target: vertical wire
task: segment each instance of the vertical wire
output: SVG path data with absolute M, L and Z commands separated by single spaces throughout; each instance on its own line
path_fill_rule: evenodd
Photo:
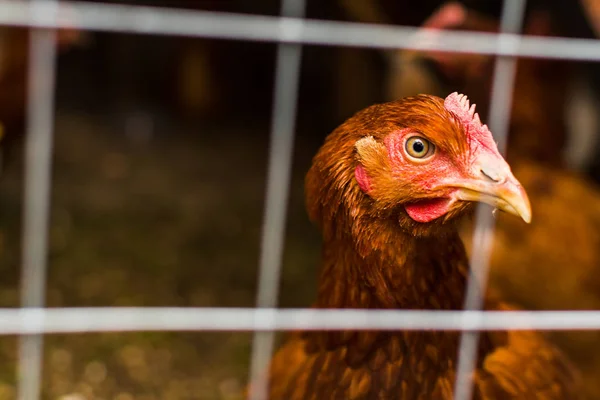
M 490 206 L 483 204 L 479 204 L 476 211 L 475 228 L 473 235 L 472 256 L 470 264 L 470 275 L 464 305 L 465 310 L 481 310 L 487 285 L 494 234 L 495 222 Z M 517 60 L 513 57 L 498 56 L 496 60 L 491 93 L 489 125 L 497 142 L 499 151 L 504 154 L 506 149 Z M 470 332 L 466 331 L 461 334 L 458 356 L 458 364 L 454 396 L 455 400 L 471 400 L 473 387 L 472 375 L 476 363 L 480 332 Z M 500 29 L 500 33 L 518 33 L 523 23 L 526 0 L 504 0 Z M 514 42 L 508 40 L 505 36 L 499 46 L 514 46 Z
M 27 102 L 27 132 L 25 148 L 25 167 L 22 254 L 21 299 L 22 307 L 43 307 L 45 302 L 46 271 L 47 265 L 47 249 L 53 139 L 55 71 L 56 67 L 56 39 L 55 32 L 50 30 L 34 29 L 30 31 L 29 44 Z M 21 336 L 19 346 L 18 385 L 18 399 L 23 400 L 39 399 L 41 389 L 43 350 L 43 336 L 38 334 Z M 53 0 L 32 0 L 30 4 L 35 18 L 46 18 L 57 11 L 57 3 Z
M 265 209 L 261 247 L 257 301 L 257 308 L 274 308 L 277 304 L 285 231 L 286 215 L 290 181 L 294 134 L 301 60 L 301 44 L 279 44 L 277 52 L 271 131 L 271 137 Z M 275 332 L 258 332 L 254 332 L 250 371 L 251 393 L 250 400 L 268 399 L 268 366 L 273 353 Z M 303 18 L 306 0 L 283 0 L 281 14 L 285 17 Z M 281 26 L 283 33 L 298 29 L 298 25 L 290 21 L 282 21 Z

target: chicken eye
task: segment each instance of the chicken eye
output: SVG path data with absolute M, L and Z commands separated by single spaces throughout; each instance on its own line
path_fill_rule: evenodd
M 424 138 L 419 136 L 413 136 L 406 141 L 405 149 L 407 153 L 410 157 L 418 159 L 422 159 L 427 156 L 431 155 L 434 149 L 434 145 Z

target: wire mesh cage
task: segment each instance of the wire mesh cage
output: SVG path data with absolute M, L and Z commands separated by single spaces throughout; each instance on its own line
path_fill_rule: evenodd
M 23 220 L 21 309 L 0 309 L 0 334 L 20 336 L 18 395 L 20 399 L 39 399 L 42 378 L 43 334 L 53 333 L 140 331 L 253 331 L 254 335 L 251 362 L 251 381 L 257 389 L 253 394 L 255 400 L 266 398 L 266 378 L 263 373 L 273 355 L 276 330 L 352 329 L 361 330 L 462 330 L 455 395 L 457 399 L 471 398 L 472 389 L 469 377 L 474 366 L 479 330 L 600 330 L 600 313 L 593 311 L 545 311 L 483 312 L 480 288 L 485 287 L 494 231 L 494 219 L 488 207 L 480 207 L 476 219 L 470 270 L 477 272 L 470 279 L 463 311 L 417 311 L 277 309 L 294 143 L 297 102 L 303 46 L 310 45 L 447 51 L 497 55 L 492 82 L 489 125 L 502 152 L 506 148 L 517 57 L 551 58 L 600 62 L 600 40 L 526 36 L 520 35 L 526 4 L 524 0 L 504 0 L 499 33 L 481 33 L 430 30 L 410 27 L 304 19 L 306 5 L 303 0 L 283 0 L 279 17 L 140 6 L 36 0 L 28 2 L 0 1 L 0 24 L 33 28 L 29 48 L 27 123 Z M 51 189 L 56 61 L 56 32 L 51 28 L 74 28 L 93 31 L 261 41 L 277 44 L 270 141 L 256 308 L 200 308 L 148 307 L 44 308 L 48 248 L 48 226 Z

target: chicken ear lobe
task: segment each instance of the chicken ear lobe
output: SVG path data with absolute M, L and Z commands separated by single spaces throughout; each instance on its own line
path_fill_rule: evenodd
M 372 136 L 368 136 L 361 139 L 354 144 L 357 151 L 357 160 L 359 164 L 358 167 L 362 167 L 361 173 L 364 174 L 369 182 L 366 186 L 372 188 L 371 184 L 374 179 L 378 181 L 377 176 L 389 172 L 390 168 L 387 162 L 387 150 L 385 146 L 375 140 Z M 359 182 L 362 188 L 363 184 Z
M 355 147 L 357 151 L 358 161 L 366 167 L 370 169 L 369 164 L 375 166 L 374 164 L 380 163 L 381 159 L 386 155 L 387 151 L 384 145 L 377 142 L 372 136 L 368 136 L 359 140 L 355 143 Z
M 356 141 L 355 146 L 357 153 L 357 159 L 358 163 L 355 170 L 355 176 L 361 189 L 371 197 L 385 202 L 389 202 L 393 201 L 396 185 L 391 169 L 387 148 L 383 144 L 376 141 L 372 136 L 368 136 Z

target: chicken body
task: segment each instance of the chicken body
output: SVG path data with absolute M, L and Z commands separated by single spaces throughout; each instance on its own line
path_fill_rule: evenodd
M 348 332 L 298 333 L 291 337 L 275 356 L 271 368 L 271 399 L 452 399 L 457 361 L 459 334 L 444 332 Z M 389 244 L 399 244 L 398 252 L 367 261 L 348 246 L 332 242 L 325 245 L 321 283 L 317 307 L 330 308 L 364 308 L 458 309 L 462 307 L 467 261 L 461 241 L 457 236 L 453 235 L 442 241 L 425 239 L 405 240 L 394 240 Z M 572 390 L 575 386 L 575 378 L 563 357 L 537 334 L 520 332 L 512 333 L 483 334 L 475 379 L 477 399 L 541 398 L 550 399 L 576 398 Z M 508 309 L 504 305 L 488 300 L 486 309 Z M 363 269 L 371 269 L 371 274 L 366 276 L 359 272 Z M 382 301 L 380 296 L 389 298 Z
M 468 263 L 464 246 L 457 232 L 456 221 L 472 210 L 472 199 L 480 198 L 529 221 L 530 211 L 527 196 L 498 152 L 487 127 L 481 125 L 465 97 L 454 94 L 445 99 L 422 95 L 368 108 L 350 119 L 331 134 L 315 158 L 306 180 L 307 209 L 311 218 L 319 227 L 324 237 L 321 275 L 316 308 L 428 309 L 462 309 Z M 269 399 L 452 399 L 455 376 L 459 334 L 455 332 L 392 332 L 346 331 L 342 332 L 297 332 L 292 335 L 274 357 L 269 373 Z M 484 399 L 571 399 L 578 398 L 579 377 L 567 360 L 539 334 L 527 332 L 491 332 L 482 334 L 476 371 L 474 375 L 475 398 Z M 488 297 L 486 309 L 505 310 L 511 307 Z M 427 148 L 427 154 L 421 155 L 422 145 Z M 474 189 L 480 196 L 471 197 Z

